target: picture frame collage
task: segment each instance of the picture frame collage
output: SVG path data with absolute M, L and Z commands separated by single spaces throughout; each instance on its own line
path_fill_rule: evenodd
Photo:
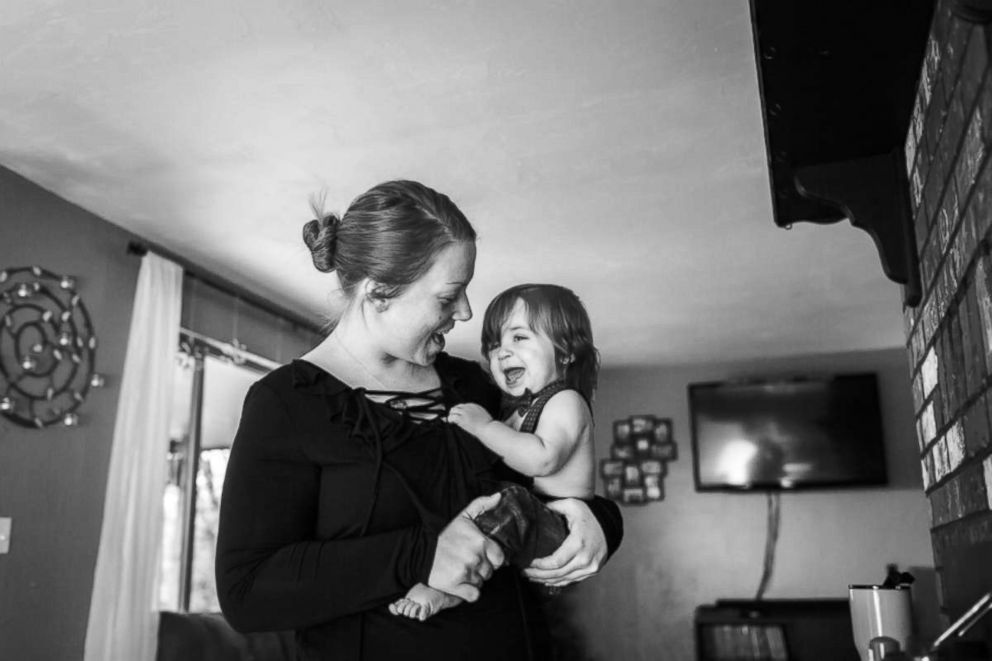
M 667 462 L 677 460 L 677 447 L 673 439 L 671 419 L 648 415 L 633 415 L 625 419 L 617 420 L 613 423 L 613 441 L 610 451 L 610 458 L 600 460 L 600 471 L 607 497 L 625 504 L 641 504 L 665 499 L 663 479 L 667 473 Z

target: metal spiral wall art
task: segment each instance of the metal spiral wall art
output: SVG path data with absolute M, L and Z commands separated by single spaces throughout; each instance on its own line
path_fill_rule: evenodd
M 0 270 L 0 411 L 5 417 L 22 426 L 41 428 L 57 424 L 74 427 L 80 423 L 77 410 L 85 400 L 91 388 L 101 388 L 105 378 L 94 371 L 97 341 L 87 311 L 75 289 L 75 277 L 57 275 L 36 266 Z

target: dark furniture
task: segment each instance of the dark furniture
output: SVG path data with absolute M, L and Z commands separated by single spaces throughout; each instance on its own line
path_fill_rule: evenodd
M 295 657 L 294 633 L 290 632 L 265 632 L 242 634 L 233 630 L 220 613 L 194 613 L 184 614 L 169 612 L 161 612 L 156 661 L 293 661 Z
M 697 661 L 860 661 L 854 642 L 847 599 L 776 599 L 758 601 L 738 600 L 718 600 L 715 604 L 699 606 L 694 614 Z
M 879 250 L 883 270 L 890 279 L 903 285 L 905 304 L 916 307 L 922 295 L 904 151 L 934 9 L 933 0 L 832 0 L 828 2 L 784 2 L 780 0 L 750 0 L 751 14 L 775 225 L 786 228 L 796 222 L 833 223 L 848 217 L 852 225 L 870 233 Z

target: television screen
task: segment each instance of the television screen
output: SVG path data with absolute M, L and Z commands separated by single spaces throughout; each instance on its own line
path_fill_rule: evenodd
M 846 374 L 819 378 L 690 384 L 688 389 L 696 490 L 770 490 L 883 484 L 887 482 L 877 381 L 875 374 Z

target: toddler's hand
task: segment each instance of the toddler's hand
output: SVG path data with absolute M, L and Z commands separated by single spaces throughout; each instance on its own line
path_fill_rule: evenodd
M 482 406 L 472 403 L 454 405 L 449 412 L 448 417 L 448 421 L 455 424 L 474 435 L 478 435 L 477 431 L 494 419 L 489 414 Z

